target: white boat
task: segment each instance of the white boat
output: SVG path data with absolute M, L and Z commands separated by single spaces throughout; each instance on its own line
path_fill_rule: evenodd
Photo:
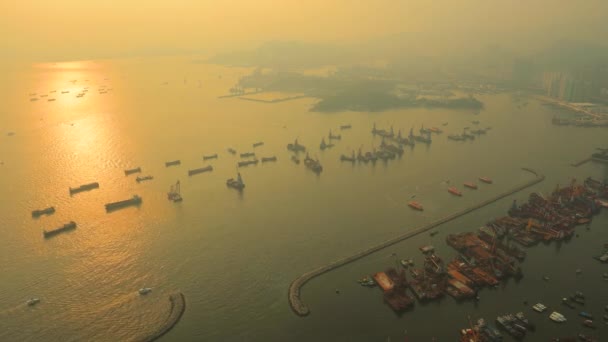
M 560 313 L 556 312 L 552 312 L 549 317 L 549 318 L 555 322 L 560 323 L 565 322 L 566 320 L 566 318 Z
M 38 298 L 31 298 L 27 300 L 26 303 L 29 306 L 33 306 L 39 303 L 40 301 L 40 299 Z
M 152 290 L 152 288 L 140 288 L 138 291 L 140 295 L 144 295 L 150 293 Z
M 536 311 L 541 313 L 545 311 L 547 308 L 546 306 L 541 303 L 534 304 L 532 308 Z

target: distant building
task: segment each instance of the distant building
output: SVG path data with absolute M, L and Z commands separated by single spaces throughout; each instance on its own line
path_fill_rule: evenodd
M 560 99 L 569 102 L 585 102 L 589 101 L 600 93 L 599 88 L 595 83 L 593 79 L 595 77 L 584 72 L 545 72 L 543 75 L 543 86 L 547 96 Z

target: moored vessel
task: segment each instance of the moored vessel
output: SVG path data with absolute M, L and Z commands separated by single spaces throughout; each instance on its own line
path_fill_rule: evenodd
M 206 172 L 209 172 L 213 170 L 213 166 L 209 165 L 208 166 L 200 168 L 194 169 L 192 169 L 188 171 L 188 175 L 190 176 Z
M 203 156 L 203 160 L 216 159 L 218 158 L 218 154 L 217 153 L 215 154 L 209 155 L 205 155 Z
M 422 205 L 419 202 L 415 201 L 410 201 L 409 203 L 408 201 L 408 206 L 416 210 L 422 211 L 424 210 Z
M 241 174 L 239 173 L 237 173 L 237 179 L 233 179 L 233 178 L 228 179 L 226 183 L 228 187 L 230 187 L 238 190 L 242 190 L 245 186 L 244 182 L 242 180 Z
M 465 182 L 463 185 L 468 188 L 473 189 L 478 189 L 477 183 L 476 185 L 474 182 Z
M 94 189 L 99 188 L 99 183 L 97 182 L 92 182 L 94 183 L 90 183 L 82 185 L 76 188 L 71 188 L 70 186 L 69 191 L 70 195 L 72 195 L 80 192 L 87 191 Z
M 262 163 L 267 162 L 275 162 L 277 161 L 277 157 L 276 156 L 272 156 L 270 157 L 262 157 L 261 160 Z
M 44 238 L 48 238 L 56 235 L 63 232 L 75 229 L 77 225 L 74 221 L 70 221 L 70 222 L 65 224 L 62 226 L 55 229 L 49 230 L 43 230 L 43 234 Z
M 141 167 L 136 167 L 138 168 L 135 168 L 124 170 L 124 172 L 126 176 L 136 173 L 140 173 L 141 171 Z
M 462 192 L 457 189 L 458 188 L 453 187 L 449 187 L 448 190 L 448 192 L 454 195 L 458 196 L 462 196 Z
M 37 210 L 33 210 L 32 213 L 32 217 L 36 218 L 42 215 L 50 215 L 54 213 L 55 212 L 55 208 L 51 206 L 44 209 Z
M 487 184 L 491 184 L 493 183 L 492 179 L 491 179 L 487 177 L 479 177 L 479 179 L 480 181 L 485 183 Z
M 136 206 L 141 204 L 142 203 L 142 199 L 139 195 L 135 195 L 131 198 L 126 200 L 115 202 L 113 202 L 105 204 L 106 211 L 110 211 L 119 209 L 124 208 L 130 206 Z
M 181 163 L 181 161 L 179 160 L 172 160 L 174 161 L 169 161 L 165 162 L 165 166 L 167 167 L 180 165 Z
M 138 183 L 143 181 L 152 180 L 153 178 L 153 176 L 149 175 L 147 176 L 139 177 L 139 175 L 136 179 L 136 183 L 137 181 Z

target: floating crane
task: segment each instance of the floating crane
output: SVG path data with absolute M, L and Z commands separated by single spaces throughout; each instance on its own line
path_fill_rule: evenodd
M 168 195 L 168 199 L 174 202 L 180 202 L 182 201 L 181 192 L 180 181 L 178 180 L 175 184 L 170 186 L 170 190 L 167 195 Z

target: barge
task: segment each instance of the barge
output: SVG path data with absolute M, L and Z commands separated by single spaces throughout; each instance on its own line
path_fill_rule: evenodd
M 177 166 L 181 164 L 181 161 L 179 160 L 172 160 L 174 161 L 169 161 L 165 162 L 165 166 L 168 167 L 173 166 Z
M 136 168 L 124 170 L 124 172 L 126 176 L 136 173 L 140 173 L 142 171 L 140 166 Z
M 51 206 L 47 208 L 39 210 L 33 210 L 32 213 L 32 217 L 36 218 L 42 215 L 50 215 L 54 213 L 55 212 L 55 208 Z

